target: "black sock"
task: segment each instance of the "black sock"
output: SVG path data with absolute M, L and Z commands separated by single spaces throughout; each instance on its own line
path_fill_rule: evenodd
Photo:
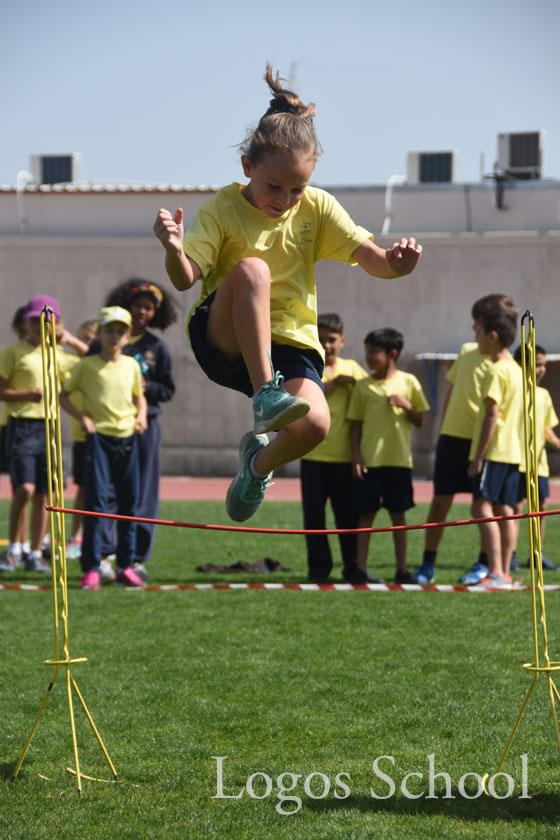
M 479 563 L 488 566 L 488 562 L 487 555 L 484 551 L 481 551 L 479 555 L 478 562 Z
M 431 565 L 435 565 L 437 553 L 437 551 L 432 551 L 424 550 L 423 557 L 423 562 Z

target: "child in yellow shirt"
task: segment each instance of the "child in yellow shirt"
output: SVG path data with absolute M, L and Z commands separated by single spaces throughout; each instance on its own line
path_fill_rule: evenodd
M 365 359 L 373 375 L 357 383 L 351 398 L 347 417 L 353 421 L 352 435 L 354 476 L 357 480 L 354 485 L 354 496 L 359 528 L 370 528 L 380 507 L 384 506 L 388 510 L 393 525 L 406 525 L 405 511 L 413 506 L 411 436 L 412 426 L 421 427 L 424 421 L 423 414 L 430 408 L 419 382 L 415 376 L 397 369 L 396 363 L 404 343 L 402 334 L 392 328 L 371 331 L 365 338 Z M 406 567 L 406 531 L 393 531 L 396 560 L 395 583 L 408 583 L 413 580 Z M 370 533 L 358 533 L 357 542 L 357 556 L 358 568 L 366 577 Z M 383 582 L 378 579 L 367 577 L 374 582 Z
M 337 529 L 357 528 L 357 518 L 352 505 L 352 459 L 351 424 L 346 415 L 353 388 L 356 382 L 367 377 L 366 371 L 354 360 L 340 358 L 339 354 L 345 343 L 343 321 L 337 313 L 327 313 L 318 316 L 318 329 L 319 339 L 325 351 L 325 368 L 322 380 L 331 420 L 328 437 L 301 460 L 301 486 L 304 523 L 304 528 L 311 530 L 324 530 L 326 526 L 325 505 L 330 498 Z M 306 539 L 309 582 L 327 583 L 332 569 L 332 558 L 327 535 L 321 534 L 307 534 Z M 343 577 L 345 581 L 354 583 L 362 580 L 356 572 L 356 534 L 339 534 L 339 541 L 343 565 Z

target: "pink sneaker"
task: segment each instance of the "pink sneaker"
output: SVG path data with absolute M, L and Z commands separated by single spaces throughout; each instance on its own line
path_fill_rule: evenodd
M 94 569 L 90 569 L 83 577 L 80 582 L 80 588 L 82 589 L 95 591 L 100 589 L 100 575 L 98 571 Z
M 115 584 L 123 586 L 142 588 L 146 588 L 146 585 L 134 570 L 130 566 L 125 569 L 118 569 L 116 575 Z

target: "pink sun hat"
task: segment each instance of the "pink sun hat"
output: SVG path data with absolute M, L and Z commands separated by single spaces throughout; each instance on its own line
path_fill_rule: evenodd
M 59 303 L 53 298 L 47 295 L 36 295 L 29 300 L 26 307 L 24 315 L 24 319 L 39 317 L 45 306 L 52 310 L 57 321 L 60 320 L 61 314 Z

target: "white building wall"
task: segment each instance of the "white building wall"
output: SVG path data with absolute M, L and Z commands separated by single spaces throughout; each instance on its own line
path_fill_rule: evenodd
M 319 311 L 337 311 L 344 318 L 347 337 L 345 355 L 363 361 L 363 338 L 369 330 L 387 325 L 402 331 L 406 340 L 400 366 L 416 373 L 429 393 L 430 375 L 436 375 L 439 400 L 424 429 L 414 435 L 415 472 L 429 476 L 445 382 L 445 364 L 423 366 L 413 358 L 418 352 L 456 352 L 464 341 L 472 339 L 470 311 L 473 300 L 492 291 L 511 294 L 522 312 L 529 309 L 535 317 L 537 340 L 551 352 L 559 352 L 558 307 L 560 249 L 558 214 L 560 183 L 556 186 L 533 190 L 515 187 L 508 200 L 525 202 L 516 211 L 515 225 L 524 221 L 530 230 L 514 233 L 508 231 L 464 232 L 464 189 L 453 186 L 448 190 L 415 188 L 393 196 L 395 222 L 408 218 L 411 225 L 402 224 L 405 232 L 418 233 L 432 224 L 429 207 L 442 225 L 447 211 L 448 229 L 458 226 L 460 231 L 428 232 L 419 235 L 425 251 L 416 271 L 411 276 L 391 281 L 369 278 L 359 268 L 331 262 L 317 264 Z M 61 300 L 64 322 L 74 331 L 82 320 L 96 316 L 108 291 L 129 276 L 140 275 L 170 288 L 163 266 L 164 251 L 150 231 L 158 207 L 183 205 L 189 220 L 209 194 L 164 191 L 133 193 L 129 191 L 112 193 L 25 193 L 24 198 L 28 234 L 18 234 L 17 194 L 0 190 L 0 274 L 1 292 L 0 346 L 14 340 L 9 326 L 14 310 L 34 294 L 48 293 Z M 168 473 L 232 474 L 236 469 L 238 439 L 251 425 L 250 402 L 243 396 L 209 383 L 192 358 L 184 333 L 187 312 L 198 297 L 197 287 L 187 293 L 173 293 L 180 307 L 179 321 L 164 334 L 174 358 L 177 395 L 163 410 L 163 470 Z M 381 229 L 384 213 L 384 189 L 333 190 L 356 221 L 377 232 Z M 486 208 L 488 223 L 510 218 L 490 205 L 487 187 L 471 191 Z M 546 383 L 560 408 L 560 365 L 551 364 Z M 380 246 L 388 246 L 399 233 L 375 237 Z M 462 200 L 463 223 L 459 217 L 458 198 Z

